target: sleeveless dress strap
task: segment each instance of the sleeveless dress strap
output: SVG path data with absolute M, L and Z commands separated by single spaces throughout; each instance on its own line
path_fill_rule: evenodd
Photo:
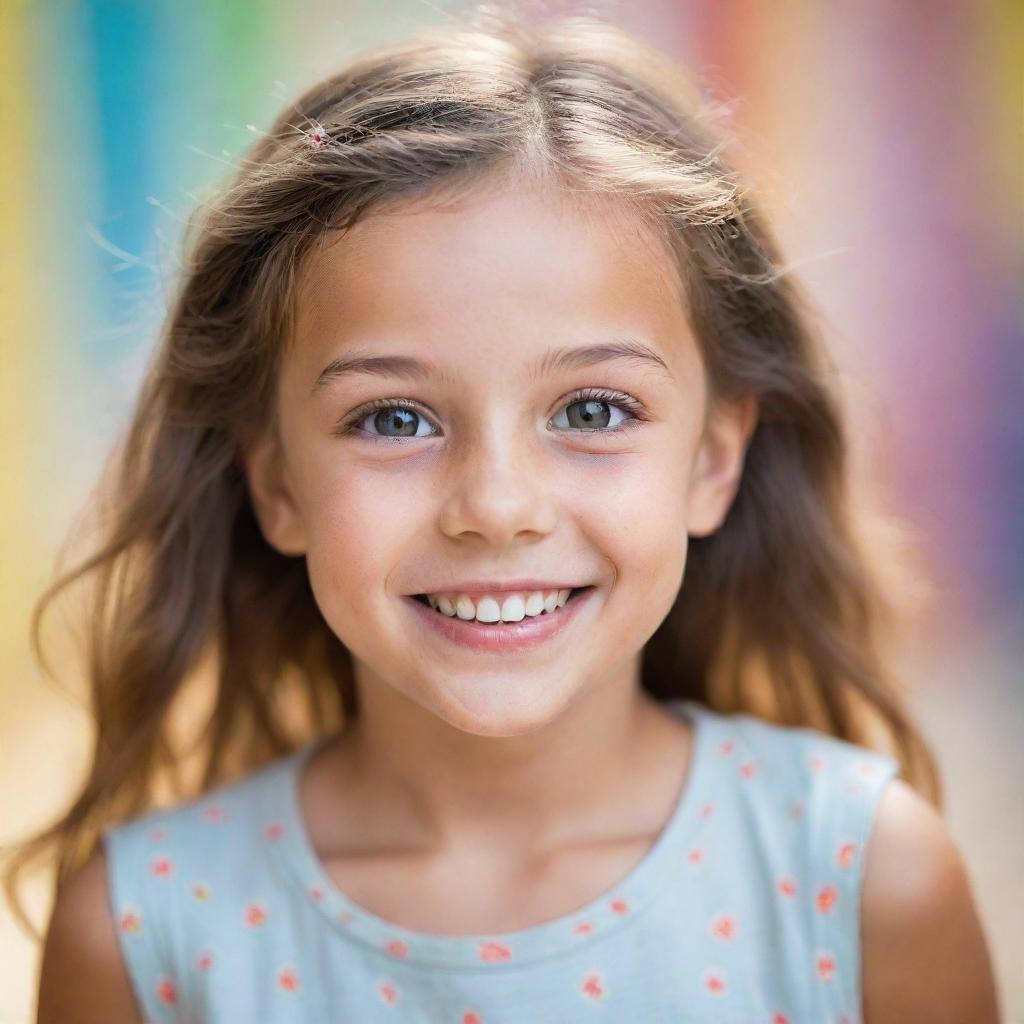
M 273 842 L 262 831 L 267 810 L 283 778 L 289 778 L 302 749 L 271 763 L 237 782 L 175 807 L 152 810 L 135 819 L 106 828 L 100 835 L 106 857 L 109 906 L 122 954 L 139 1008 L 147 1024 L 192 1019 L 190 1008 L 204 1005 L 208 981 L 223 971 L 230 952 L 223 943 L 210 940 L 242 919 L 245 907 L 238 903 L 250 885 L 265 889 L 274 864 L 269 848 Z
M 887 784 L 899 774 L 900 764 L 893 756 L 849 743 L 828 740 L 811 743 L 807 753 L 809 838 L 815 912 L 813 916 L 814 970 L 823 983 L 819 988 L 834 1019 L 845 1024 L 858 1024 L 861 1014 L 861 939 L 860 910 L 865 858 L 879 803 Z
M 175 868 L 174 862 L 159 850 L 166 830 L 157 816 L 148 815 L 144 818 L 106 829 L 101 836 L 106 859 L 109 906 L 123 959 L 143 1018 L 148 1022 L 162 1019 L 162 1013 L 180 999 L 174 966 L 173 943 L 167 932 L 167 902 L 161 894 L 160 884 L 171 881 Z

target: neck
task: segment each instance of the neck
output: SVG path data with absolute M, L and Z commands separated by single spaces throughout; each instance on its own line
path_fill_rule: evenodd
M 381 681 L 357 672 L 360 711 L 330 755 L 333 794 L 346 793 L 346 805 L 360 807 L 360 831 L 373 834 L 368 843 L 426 853 L 471 849 L 509 858 L 599 839 L 609 831 L 609 818 L 628 831 L 632 814 L 638 832 L 645 830 L 651 799 L 658 805 L 657 820 L 678 792 L 680 735 L 687 728 L 641 689 L 639 657 L 579 697 L 557 717 L 527 734 L 499 738 L 467 734 Z M 641 794 L 652 773 L 665 793 Z

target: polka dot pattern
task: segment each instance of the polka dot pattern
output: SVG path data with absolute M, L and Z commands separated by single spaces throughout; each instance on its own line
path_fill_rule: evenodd
M 899 768 L 893 758 L 802 728 L 781 727 L 744 714 L 719 714 L 688 700 L 671 703 L 695 725 L 695 755 L 672 812 L 654 843 L 619 883 L 572 912 L 512 933 L 462 936 L 414 931 L 374 913 L 342 892 L 312 848 L 297 798 L 298 773 L 323 741 L 316 741 L 245 779 L 187 805 L 151 813 L 104 834 L 116 933 L 148 1020 L 155 1024 L 193 1018 L 211 1022 L 256 1019 L 274 1024 L 320 1019 L 323 1006 L 332 1006 L 331 1022 L 425 1019 L 456 1024 L 509 1024 L 521 1020 L 644 1019 L 741 1020 L 759 1024 L 792 1024 L 805 1020 L 860 1024 L 858 897 L 866 846 L 879 796 Z

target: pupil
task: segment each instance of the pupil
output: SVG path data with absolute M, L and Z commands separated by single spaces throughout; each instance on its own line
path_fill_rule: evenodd
M 390 408 L 378 411 L 374 419 L 375 428 L 386 436 L 415 436 L 417 416 L 412 410 L 401 408 Z M 396 434 L 388 434 L 386 426 L 392 419 L 400 431 Z
M 586 428 L 593 429 L 607 426 L 610 419 L 608 402 L 593 400 L 586 400 L 572 403 L 569 408 L 567 415 L 571 425 L 578 425 Z M 580 420 L 579 424 L 572 424 L 573 416 L 572 409 L 581 407 L 585 410 L 575 417 Z

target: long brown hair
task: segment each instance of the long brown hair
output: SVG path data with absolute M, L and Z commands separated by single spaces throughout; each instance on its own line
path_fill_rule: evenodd
M 846 437 L 829 361 L 812 325 L 813 318 L 744 182 L 722 155 L 727 141 L 694 83 L 668 58 L 602 20 L 571 16 L 536 25 L 485 7 L 356 60 L 285 108 L 215 199 L 197 209 L 186 232 L 182 276 L 123 439 L 109 459 L 94 506 L 98 536 L 89 555 L 56 577 L 32 611 L 32 649 L 43 663 L 39 618 L 56 595 L 80 580 L 90 584 L 84 661 L 96 729 L 89 774 L 66 814 L 17 848 L 7 867 L 4 889 L 22 925 L 33 930 L 15 895 L 25 863 L 53 848 L 57 888 L 94 849 L 103 826 L 240 776 L 358 713 L 349 654 L 318 612 L 303 559 L 283 556 L 265 542 L 252 511 L 238 455 L 244 440 L 273 420 L 275 368 L 291 334 L 302 267 L 328 229 L 346 229 L 372 209 L 518 167 L 553 175 L 566 188 L 617 194 L 660 228 L 674 249 L 713 400 L 756 394 L 761 412 L 745 457 L 742 480 L 726 520 L 712 536 L 691 539 L 683 584 L 674 606 L 643 651 L 643 686 L 657 698 L 687 697 L 888 749 L 900 758 L 904 777 L 942 807 L 934 758 L 904 707 L 887 652 L 905 590 L 899 578 L 879 568 L 891 554 L 850 501 Z M 178 724 L 182 704 L 201 727 L 185 738 Z M 323 127 L 325 146 L 309 135 Z

